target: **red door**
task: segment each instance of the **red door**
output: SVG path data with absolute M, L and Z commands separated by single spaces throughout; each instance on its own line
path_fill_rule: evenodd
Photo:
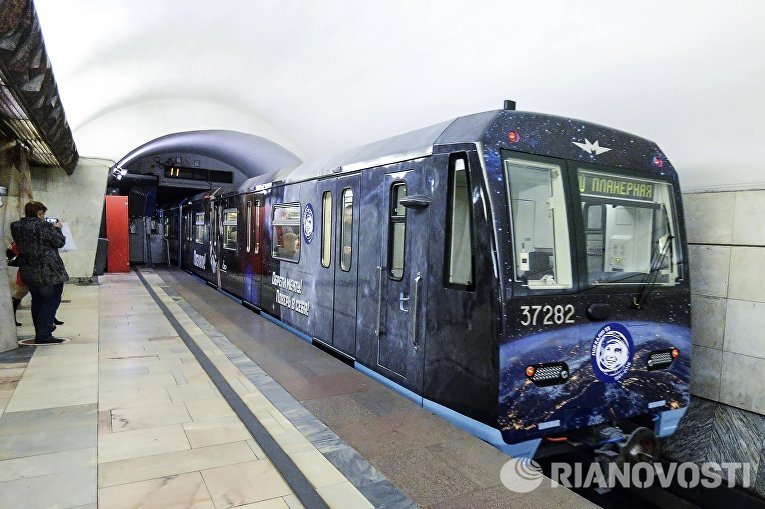
M 128 215 L 128 196 L 106 196 L 106 233 L 108 241 L 107 258 L 107 272 L 129 272 L 130 268 L 129 263 L 129 238 Z

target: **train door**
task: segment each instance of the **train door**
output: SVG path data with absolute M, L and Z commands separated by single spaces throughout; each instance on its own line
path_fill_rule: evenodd
M 261 219 L 263 199 L 262 195 L 246 195 L 244 202 L 244 219 L 243 224 L 246 234 L 244 245 L 246 254 L 243 269 L 243 299 L 250 303 L 259 307 L 259 299 L 261 282 L 262 266 L 261 241 Z
M 242 259 L 246 250 L 245 242 L 245 218 L 240 210 L 240 196 L 235 196 L 221 200 L 223 205 L 222 214 L 219 219 L 222 227 L 222 234 L 220 242 L 220 277 L 223 289 L 241 298 L 243 289 L 242 276 Z
M 358 264 L 360 176 L 352 175 L 334 179 L 334 232 L 335 244 L 333 320 L 332 325 L 332 346 L 354 357 L 356 350 L 356 320 L 357 308 Z
M 219 289 L 222 286 L 220 266 L 220 240 L 222 239 L 223 227 L 223 205 L 221 200 L 209 201 L 210 220 L 209 247 L 210 252 L 211 280 Z
M 314 196 L 320 197 L 319 208 L 315 210 L 313 215 L 315 238 L 312 242 L 317 242 L 319 246 L 319 265 L 315 270 L 315 300 L 311 304 L 311 328 L 313 336 L 321 341 L 331 345 L 333 341 L 335 274 L 335 266 L 337 262 L 335 234 L 336 219 L 335 214 L 336 204 L 340 198 L 337 192 L 337 185 L 336 178 L 317 181 Z M 349 353 L 355 356 L 355 351 Z
M 193 269 L 194 251 L 193 228 L 193 206 L 181 207 L 181 237 L 182 255 L 181 264 L 182 268 L 189 271 Z
M 386 168 L 384 173 L 369 179 L 370 191 L 365 193 L 365 215 L 368 206 L 370 221 L 362 221 L 364 250 L 361 269 L 364 281 L 374 281 L 374 287 L 365 286 L 360 293 L 364 295 L 360 324 L 363 342 L 359 356 L 368 366 L 419 394 L 423 386 L 424 335 L 427 297 L 427 270 L 429 237 L 432 226 L 430 222 L 430 189 L 424 165 L 420 162 L 395 165 Z M 374 323 L 374 329 L 370 330 L 366 323 Z

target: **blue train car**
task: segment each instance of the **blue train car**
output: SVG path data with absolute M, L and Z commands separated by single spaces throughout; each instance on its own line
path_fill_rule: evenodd
M 291 327 L 426 406 L 518 456 L 533 456 L 543 436 L 596 446 L 607 443 L 655 454 L 658 437 L 673 433 L 689 401 L 690 355 L 690 296 L 683 212 L 677 175 L 666 155 L 651 141 L 613 129 L 573 119 L 505 109 L 466 116 L 369 145 L 289 171 L 252 179 L 240 187 L 198 197 L 182 209 L 211 224 L 208 252 L 222 263 L 195 272 Z M 187 235 L 182 258 L 188 268 L 200 256 Z

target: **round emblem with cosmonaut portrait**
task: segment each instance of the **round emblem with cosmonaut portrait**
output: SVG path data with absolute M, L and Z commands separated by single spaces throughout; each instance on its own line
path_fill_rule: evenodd
M 315 224 L 314 217 L 314 211 L 312 206 L 309 202 L 304 208 L 303 217 L 303 226 L 302 228 L 304 240 L 306 244 L 310 244 L 313 240 L 314 236 Z
M 612 383 L 622 380 L 627 374 L 633 363 L 634 346 L 630 332 L 622 325 L 618 323 L 609 323 L 600 329 L 593 340 L 591 351 L 591 362 L 596 377 L 603 382 Z

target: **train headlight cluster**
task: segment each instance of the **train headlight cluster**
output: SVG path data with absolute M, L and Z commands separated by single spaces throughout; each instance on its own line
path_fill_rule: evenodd
M 556 363 L 548 363 L 531 365 L 527 366 L 525 372 L 527 378 L 540 387 L 563 384 L 569 379 L 569 369 L 566 363 L 562 362 Z
M 669 349 L 661 350 L 650 353 L 647 362 L 647 366 L 648 370 L 655 370 L 664 369 L 668 367 L 679 357 L 680 353 L 677 348 L 673 348 Z

